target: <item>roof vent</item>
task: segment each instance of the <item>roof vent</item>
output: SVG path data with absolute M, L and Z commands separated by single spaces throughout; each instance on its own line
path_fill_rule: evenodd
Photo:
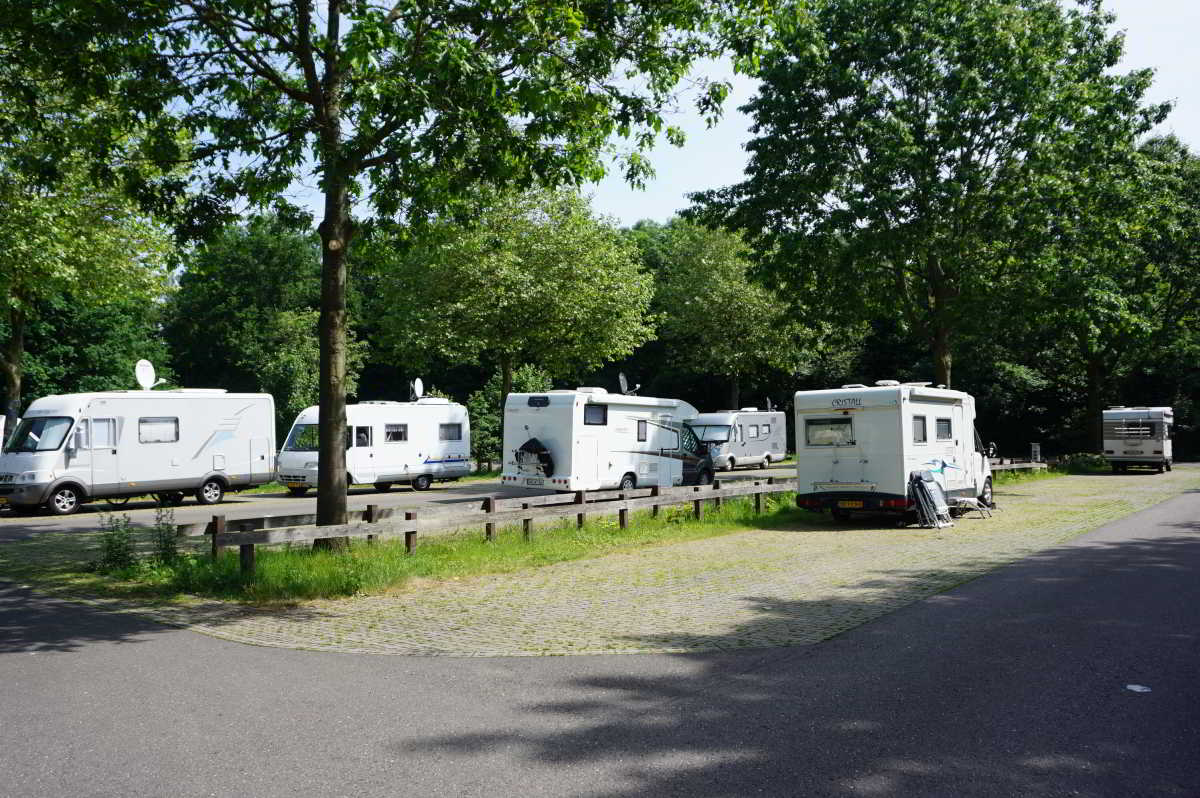
M 739 409 L 742 412 L 758 412 L 758 407 L 743 407 Z
M 416 404 L 421 405 L 447 405 L 451 403 L 449 399 L 443 397 L 423 396 L 416 401 Z
M 884 380 L 879 380 L 875 382 L 875 385 L 879 387 L 892 387 L 901 385 L 897 380 L 886 379 Z
M 578 387 L 577 390 L 579 393 L 596 394 L 608 394 L 607 390 L 601 387 Z
M 1114 406 L 1109 406 L 1107 409 L 1111 410 L 1126 409 L 1127 407 L 1128 406 L 1120 405 L 1112 405 Z
M 932 382 L 913 381 L 902 383 L 906 386 L 921 387 L 928 387 L 932 385 Z
M 850 384 L 845 384 L 840 387 L 844 389 L 866 388 L 867 386 L 863 384 L 857 383 Z

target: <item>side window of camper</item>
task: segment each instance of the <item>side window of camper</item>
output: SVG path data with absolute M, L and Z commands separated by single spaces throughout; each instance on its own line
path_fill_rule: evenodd
M 115 448 L 117 444 L 116 439 L 116 419 L 94 419 L 92 422 L 92 443 L 91 448 L 98 449 Z
M 946 441 L 953 440 L 952 421 L 948 418 L 936 418 L 936 439 L 939 441 Z
M 771 424 L 763 424 L 761 433 L 762 437 L 769 437 L 771 433 Z
M 89 441 L 90 435 L 89 421 L 86 419 L 80 419 L 77 423 L 72 438 L 71 446 L 78 450 L 82 450 L 91 448 Z
M 648 437 L 648 422 L 644 420 L 639 420 L 637 423 L 637 441 L 642 442 L 647 441 Z
M 439 440 L 444 441 L 458 441 L 462 440 L 462 427 L 461 423 L 439 424 Z
M 913 443 L 927 443 L 927 437 L 926 416 L 913 416 Z
M 753 440 L 758 438 L 759 432 L 759 425 L 750 425 L 749 428 L 748 440 Z
M 607 425 L 608 406 L 601 404 L 588 404 L 584 406 L 584 425 Z
M 177 442 L 179 438 L 179 422 L 177 417 L 144 417 L 139 419 L 139 442 L 144 443 Z
M 408 439 L 406 424 L 385 424 L 385 443 L 400 442 L 406 442 Z
M 370 447 L 372 444 L 372 428 L 369 426 L 357 426 L 355 429 L 355 447 Z

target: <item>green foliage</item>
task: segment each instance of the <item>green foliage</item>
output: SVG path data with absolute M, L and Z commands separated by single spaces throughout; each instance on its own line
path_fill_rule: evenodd
M 425 369 L 437 358 L 459 363 L 497 364 L 507 376 L 517 364 L 529 363 L 559 377 L 595 367 L 626 354 L 651 337 L 652 327 L 647 313 L 652 293 L 651 277 L 639 270 L 636 250 L 612 224 L 594 215 L 587 200 L 574 191 L 560 190 L 497 196 L 482 209 L 476 221 L 467 225 L 446 222 L 405 247 L 383 234 L 373 240 L 362 263 L 371 265 L 372 315 L 379 319 L 381 342 L 410 368 Z
M 1101 455 L 1089 452 L 1080 452 L 1062 456 L 1057 464 L 1059 469 L 1063 469 L 1072 474 L 1081 474 L 1107 472 L 1110 468 L 1109 462 Z
M 150 532 L 153 554 L 154 558 L 160 563 L 169 565 L 175 561 L 179 555 L 177 535 L 173 508 L 159 506 L 155 510 L 155 522 Z
M 502 391 L 502 374 L 496 371 L 482 387 L 468 398 L 467 405 L 471 421 L 471 432 L 472 458 L 480 470 L 489 470 L 492 463 L 503 462 L 502 443 L 503 400 Z M 547 391 L 553 387 L 549 374 L 533 366 L 523 364 L 512 372 L 512 393 L 529 393 Z
M 113 572 L 131 568 L 137 563 L 133 527 L 129 515 L 106 514 L 101 516 L 100 556 L 96 566 L 97 570 L 104 572 Z
M 993 309 L 1004 309 L 1044 264 L 1050 250 L 1062 243 L 1060 223 L 1075 194 L 1094 196 L 1106 169 L 1128 162 L 1135 137 L 1161 118 L 1166 109 L 1141 107 L 1150 73 L 1113 74 L 1122 52 L 1121 37 L 1109 34 L 1110 17 L 1094 1 L 1066 10 L 1055 0 L 849 0 L 815 4 L 811 20 L 800 20 L 763 60 L 762 88 L 745 109 L 756 118 L 746 182 L 697 196 L 703 215 L 743 232 L 769 276 L 809 308 L 846 321 L 860 321 L 865 313 L 900 316 L 931 348 L 936 382 L 949 384 L 955 336 Z

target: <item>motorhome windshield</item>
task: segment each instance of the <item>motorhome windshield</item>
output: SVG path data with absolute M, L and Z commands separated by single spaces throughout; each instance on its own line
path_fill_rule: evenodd
M 689 425 L 699 439 L 700 440 L 707 443 L 721 443 L 729 441 L 731 425 Z
M 319 450 L 319 426 L 315 424 L 296 424 L 291 430 L 283 448 L 284 451 L 315 452 Z
M 74 421 L 68 417 L 39 417 L 24 419 L 14 432 L 4 452 L 28 452 L 57 450 L 63 442 Z

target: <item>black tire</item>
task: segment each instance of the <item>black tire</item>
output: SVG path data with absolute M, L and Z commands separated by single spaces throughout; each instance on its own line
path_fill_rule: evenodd
M 727 460 L 727 470 L 731 472 L 735 470 L 736 466 L 736 462 L 735 458 L 731 457 Z
M 374 489 L 379 492 L 388 492 L 391 488 L 393 484 L 392 482 L 377 482 L 373 484 Z
M 349 493 L 353 486 L 353 480 L 351 475 L 347 472 L 346 479 L 346 492 Z
M 123 496 L 121 497 L 116 497 L 106 498 L 105 502 L 109 508 L 117 508 L 122 507 L 128 504 L 131 498 L 130 496 Z
M 994 507 L 994 495 L 992 481 L 992 477 L 986 477 L 982 490 L 978 498 L 980 502 L 988 507 Z
M 632 490 L 636 488 L 637 481 L 635 475 L 631 473 L 626 473 L 622 478 L 619 485 L 619 490 L 626 491 Z
M 215 505 L 222 501 L 225 491 L 224 483 L 220 480 L 215 478 L 210 478 L 203 483 L 195 492 L 195 497 L 198 503 L 202 505 Z
M 303 497 L 308 492 L 309 488 L 306 486 L 304 487 L 291 487 L 287 488 L 287 492 L 292 496 L 297 497 Z
M 1172 463 L 1169 459 L 1167 462 L 1166 460 L 1164 466 L 1166 471 L 1168 472 L 1172 471 Z
M 848 523 L 851 519 L 851 513 L 847 510 L 835 507 L 830 510 L 833 520 L 839 523 Z
M 167 507 L 178 506 L 182 504 L 185 499 L 185 494 L 180 491 L 167 491 L 153 494 L 156 501 L 160 506 Z
M 1120 464 L 1115 462 L 1111 462 L 1111 469 L 1113 474 L 1120 474 L 1121 470 Z
M 1164 472 L 1165 468 L 1164 464 L 1160 462 L 1157 466 L 1156 469 L 1156 473 L 1161 474 Z
M 432 478 L 426 474 L 422 474 L 413 478 L 411 485 L 414 490 L 421 491 L 429 490 L 432 485 Z
M 78 511 L 83 501 L 83 493 L 77 486 L 68 484 L 54 489 L 46 503 L 47 510 L 53 515 L 62 516 L 71 515 Z
M 770 452 L 764 454 L 763 461 L 763 467 L 769 467 L 772 461 Z
M 713 473 L 706 468 L 706 469 L 700 471 L 697 478 L 697 485 L 711 485 L 713 481 Z

